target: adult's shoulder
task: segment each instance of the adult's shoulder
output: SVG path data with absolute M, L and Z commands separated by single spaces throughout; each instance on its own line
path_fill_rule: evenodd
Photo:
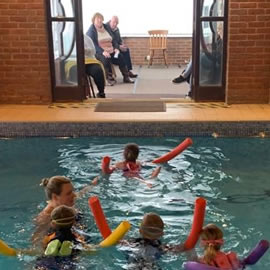
M 87 32 L 86 33 L 87 36 L 92 36 L 90 35 L 96 32 L 96 28 L 95 28 L 94 24 L 91 24 Z
M 50 220 L 50 217 L 51 213 L 54 209 L 54 207 L 49 204 L 38 214 L 38 216 L 34 219 L 34 223 L 38 224 L 47 223 L 48 220 Z
M 111 25 L 103 24 L 106 31 L 112 36 L 113 36 L 113 32 L 110 26 Z

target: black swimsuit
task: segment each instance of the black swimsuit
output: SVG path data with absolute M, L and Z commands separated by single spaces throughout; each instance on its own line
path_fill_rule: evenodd
M 134 248 L 130 253 L 128 257 L 129 267 L 129 269 L 144 270 L 150 270 L 154 269 L 159 270 L 161 269 L 159 265 L 157 264 L 157 260 L 161 257 L 164 252 L 162 246 L 162 244 L 160 240 L 153 240 L 141 238 L 137 238 L 133 240 L 131 240 L 131 247 Z

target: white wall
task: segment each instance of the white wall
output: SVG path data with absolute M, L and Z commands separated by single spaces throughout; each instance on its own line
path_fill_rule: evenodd
M 94 13 L 99 12 L 103 15 L 106 23 L 110 19 L 112 15 L 117 15 L 119 18 L 119 27 L 123 36 L 138 35 L 147 35 L 147 31 L 153 29 L 168 29 L 170 35 L 192 35 L 193 5 L 193 0 L 168 0 L 164 1 L 150 0 L 115 0 L 111 1 L 107 0 L 82 0 L 83 4 L 83 18 L 84 32 L 86 32 L 91 24 L 91 19 Z

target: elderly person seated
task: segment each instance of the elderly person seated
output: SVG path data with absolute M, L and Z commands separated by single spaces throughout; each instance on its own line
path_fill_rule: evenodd
M 105 73 L 104 68 L 102 63 L 95 58 L 95 53 L 96 53 L 94 45 L 90 37 L 84 35 L 84 39 L 85 65 L 85 73 L 93 78 L 98 90 L 97 98 L 105 98 L 105 91 L 104 93 L 105 85 Z M 77 63 L 74 59 L 73 61 L 67 61 L 65 66 L 66 74 L 70 81 L 77 82 Z
M 135 78 L 139 75 L 133 73 L 132 70 L 132 64 L 131 60 L 130 51 L 126 44 L 125 45 L 121 37 L 119 28 L 117 27 L 119 23 L 119 20 L 117 16 L 113 16 L 110 21 L 105 24 L 110 28 L 110 29 L 113 34 L 116 41 L 122 54 L 123 54 L 126 65 L 129 73 L 129 77 L 131 78 Z
M 85 35 L 89 36 L 92 40 L 96 50 L 96 58 L 102 62 L 104 66 L 106 75 L 107 83 L 112 86 L 115 82 L 112 73 L 112 69 L 111 64 L 118 65 L 121 72 L 123 76 L 123 83 L 134 83 L 134 81 L 129 77 L 128 70 L 123 57 L 122 53 L 120 53 L 119 47 L 114 38 L 113 39 L 113 35 L 107 25 L 103 24 L 104 19 L 103 15 L 99 13 L 95 13 L 92 19 L 92 24 Z

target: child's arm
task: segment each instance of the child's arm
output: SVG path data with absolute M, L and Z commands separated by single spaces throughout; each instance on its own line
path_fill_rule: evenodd
M 184 244 L 180 244 L 178 245 L 163 245 L 162 247 L 165 252 L 168 252 L 181 253 L 185 251 L 184 246 Z
M 125 169 L 125 164 L 122 160 L 121 162 L 118 162 L 112 166 L 112 167 L 116 169 L 123 170 Z
M 176 245 L 165 245 L 163 248 L 164 251 L 166 252 L 181 253 L 185 252 L 185 254 L 187 258 L 188 261 L 199 261 L 199 259 L 195 250 L 196 249 L 185 250 L 184 244 L 180 244 Z
M 150 179 L 156 178 L 159 174 L 161 169 L 161 167 L 157 167 L 152 173 Z
M 93 188 L 93 186 L 97 185 L 99 178 L 99 176 L 96 176 L 91 183 L 91 185 L 88 185 L 78 192 L 76 193 L 76 197 L 79 198 L 83 197 L 82 196 Z
M 139 177 L 132 177 L 135 179 L 145 184 L 150 188 L 152 188 L 153 185 L 150 183 L 149 183 L 143 179 Z
M 42 250 L 38 249 L 29 248 L 31 249 L 22 249 L 16 250 L 17 252 L 17 256 L 23 255 L 36 256 L 42 255 L 43 251 L 42 253 Z
M 83 245 L 83 249 L 80 252 L 80 254 L 84 256 L 85 255 L 90 255 L 96 252 L 99 247 L 98 245 L 93 245 L 84 243 Z

